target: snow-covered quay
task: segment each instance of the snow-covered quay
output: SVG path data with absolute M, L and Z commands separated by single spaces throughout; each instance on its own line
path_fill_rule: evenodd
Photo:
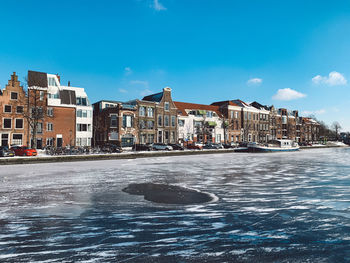
M 162 157 L 65 163 L 0 166 L 0 262 L 201 262 L 350 262 L 350 177 L 350 148 L 329 149 L 317 149 L 292 153 L 249 154 L 243 153 Z M 218 196 L 218 201 L 197 205 L 167 205 L 145 201 L 142 196 L 129 195 L 121 190 L 130 184 L 143 182 L 162 183 L 187 187 Z

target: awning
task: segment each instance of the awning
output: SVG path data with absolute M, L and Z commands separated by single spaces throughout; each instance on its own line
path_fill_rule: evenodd
M 208 126 L 213 126 L 214 127 L 218 124 L 214 121 L 208 121 L 207 124 L 208 122 Z
M 206 110 L 198 110 L 199 114 L 204 115 L 206 114 Z

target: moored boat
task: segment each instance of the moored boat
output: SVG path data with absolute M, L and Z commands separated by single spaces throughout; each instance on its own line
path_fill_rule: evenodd
M 292 140 L 280 139 L 282 140 L 272 140 L 265 144 L 249 143 L 248 146 L 248 151 L 251 152 L 266 152 L 291 151 L 295 151 L 299 150 L 299 145 L 295 142 Z

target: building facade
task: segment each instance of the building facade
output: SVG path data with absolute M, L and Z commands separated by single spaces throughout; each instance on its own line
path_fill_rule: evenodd
M 155 134 L 156 136 L 155 141 L 159 143 L 176 143 L 178 139 L 177 134 L 178 136 L 177 129 L 177 110 L 176 106 L 173 101 L 171 95 L 171 88 L 165 87 L 162 92 L 143 97 L 142 101 L 153 102 L 155 107 Z
M 27 123 L 25 114 L 27 105 L 27 99 L 25 91 L 18 80 L 18 77 L 15 72 L 11 76 L 11 77 L 3 91 L 0 90 L 0 146 L 23 145 L 28 143 L 27 138 Z
M 206 143 L 219 143 L 224 142 L 224 121 L 223 116 L 220 111 L 218 106 L 208 105 L 189 103 L 179 102 L 175 102 L 175 106 L 177 107 L 178 111 L 178 138 L 181 143 L 191 143 L 195 142 Z

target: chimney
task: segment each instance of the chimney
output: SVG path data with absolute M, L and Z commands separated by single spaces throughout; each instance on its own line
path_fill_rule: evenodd
M 68 81 L 68 87 L 70 87 L 70 81 Z
M 60 77 L 57 73 L 56 75 L 59 82 L 60 85 Z

